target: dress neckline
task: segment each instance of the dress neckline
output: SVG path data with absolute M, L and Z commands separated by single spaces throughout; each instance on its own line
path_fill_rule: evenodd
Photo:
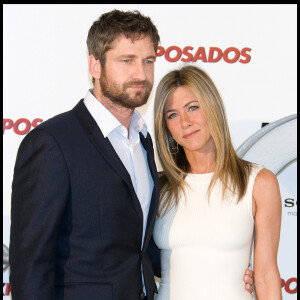
M 209 172 L 211 173 L 203 173 L 199 174 L 193 173 L 188 173 L 186 177 L 186 180 L 197 181 L 201 180 L 202 181 L 210 180 L 213 176 L 214 172 Z

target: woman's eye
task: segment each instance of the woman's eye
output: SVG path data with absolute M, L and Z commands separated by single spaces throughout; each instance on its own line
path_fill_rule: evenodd
M 173 113 L 171 114 L 166 118 L 171 119 L 172 119 L 176 117 L 176 115 L 177 114 Z
M 194 111 L 198 109 L 200 107 L 198 106 L 192 106 L 188 108 L 190 109 L 188 110 Z

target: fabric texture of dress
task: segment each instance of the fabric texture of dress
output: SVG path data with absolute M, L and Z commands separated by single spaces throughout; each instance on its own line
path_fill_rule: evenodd
M 207 192 L 213 173 L 199 174 L 188 174 L 186 178 L 187 186 L 181 196 L 178 206 L 172 209 L 163 217 L 157 218 L 154 229 L 154 241 L 161 250 L 161 282 L 156 300 L 252 300 L 250 293 L 246 291 L 243 279 L 245 271 L 248 267 L 253 242 L 254 224 L 252 209 L 252 194 L 254 182 L 257 174 L 263 167 L 255 164 L 250 175 L 246 195 L 237 203 L 237 197 L 231 195 L 222 200 L 222 185 L 217 181 L 208 200 Z

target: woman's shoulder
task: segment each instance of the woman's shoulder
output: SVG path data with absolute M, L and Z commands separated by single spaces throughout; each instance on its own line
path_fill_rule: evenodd
M 255 181 L 255 185 L 267 185 L 278 182 L 276 175 L 273 172 L 266 168 L 262 166 L 258 166 L 257 169 L 257 173 Z
M 263 167 L 259 171 L 256 176 L 253 189 L 253 195 L 255 199 L 262 198 L 259 196 L 265 195 L 275 190 L 279 190 L 279 185 L 278 180 L 275 174 L 267 168 Z

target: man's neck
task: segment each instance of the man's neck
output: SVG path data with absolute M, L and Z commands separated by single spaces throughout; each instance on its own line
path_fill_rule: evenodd
M 98 91 L 98 92 L 94 90 L 94 96 L 112 113 L 123 126 L 127 129 L 129 134 L 129 128 L 134 109 L 130 109 L 122 106 L 113 102 L 108 98 L 104 96 L 101 92 Z

